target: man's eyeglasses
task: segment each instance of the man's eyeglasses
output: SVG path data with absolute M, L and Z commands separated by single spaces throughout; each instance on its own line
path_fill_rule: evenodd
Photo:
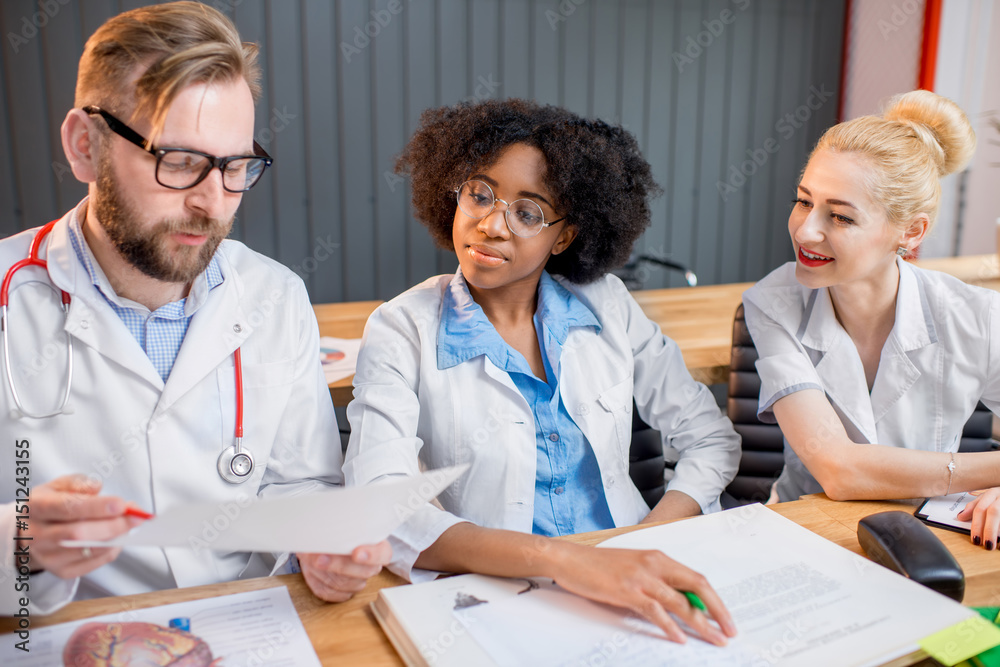
M 82 108 L 85 113 L 102 117 L 113 132 L 156 157 L 155 178 L 160 185 L 172 189 L 181 190 L 195 187 L 208 176 L 213 168 L 218 168 L 222 176 L 223 189 L 235 193 L 249 191 L 257 182 L 274 160 L 254 141 L 254 155 L 218 157 L 190 149 L 154 148 L 148 140 L 106 111 L 96 106 L 87 106 Z
M 543 212 L 539 205 L 530 199 L 520 199 L 508 204 L 503 200 L 495 198 L 493 191 L 487 183 L 477 180 L 471 180 L 462 184 L 457 191 L 457 203 L 462 212 L 474 219 L 481 219 L 491 214 L 499 200 L 506 205 L 505 216 L 506 223 L 511 233 L 526 238 L 536 236 L 542 229 L 566 219 L 562 218 L 549 222 L 545 222 Z

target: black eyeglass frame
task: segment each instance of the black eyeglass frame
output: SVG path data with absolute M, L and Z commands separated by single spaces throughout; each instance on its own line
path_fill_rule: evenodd
M 196 150 L 184 148 L 175 148 L 153 147 L 151 142 L 107 111 L 97 106 L 89 105 L 80 109 L 89 115 L 100 115 L 113 132 L 157 158 L 154 176 L 158 184 L 169 189 L 182 190 L 194 188 L 204 180 L 214 168 L 218 168 L 222 176 L 222 186 L 227 192 L 240 193 L 248 191 L 258 183 L 266 170 L 274 161 L 254 139 L 253 146 L 254 154 L 234 156 L 218 157 Z M 208 159 L 208 165 L 197 179 L 189 185 L 181 187 L 164 184 L 159 177 L 159 170 L 162 159 L 167 153 L 175 151 L 190 153 Z M 224 169 L 230 162 L 244 159 L 262 159 L 264 165 L 257 178 L 248 187 L 241 189 L 234 189 L 227 187 Z

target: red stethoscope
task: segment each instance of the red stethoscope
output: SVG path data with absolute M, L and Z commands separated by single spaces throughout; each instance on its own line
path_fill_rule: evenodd
M 41 243 L 59 220 L 54 220 L 41 228 L 32 241 L 28 257 L 13 264 L 7 271 L 0 286 L 0 333 L 3 339 L 3 354 L 7 380 L 16 408 L 15 413 L 34 419 L 48 418 L 67 412 L 66 407 L 71 391 L 73 368 L 73 338 L 67 334 L 67 356 L 68 366 L 65 391 L 61 401 L 55 411 L 47 413 L 32 413 L 25 408 L 19 397 L 13 377 L 9 347 L 8 322 L 8 309 L 11 280 L 16 272 L 24 267 L 37 266 L 47 272 L 47 261 L 38 257 Z M 223 480 L 232 483 L 242 483 L 251 477 L 255 466 L 250 451 L 243 448 L 243 392 L 241 352 L 239 347 L 233 352 L 235 375 L 236 407 L 235 443 L 224 450 L 219 457 L 217 463 L 218 471 Z M 62 310 L 68 315 L 71 297 L 66 291 L 61 291 Z

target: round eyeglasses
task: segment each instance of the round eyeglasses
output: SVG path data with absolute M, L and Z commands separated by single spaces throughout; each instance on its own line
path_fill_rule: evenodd
M 511 233 L 523 238 L 530 238 L 540 233 L 542 229 L 562 221 L 566 217 L 545 223 L 543 212 L 539 205 L 530 199 L 520 199 L 510 203 L 496 197 L 488 184 L 478 180 L 471 180 L 462 184 L 456 192 L 458 206 L 462 212 L 474 219 L 481 219 L 491 214 L 499 200 L 506 205 L 505 218 L 507 226 Z
M 189 189 L 199 185 L 216 167 L 221 171 L 223 188 L 228 192 L 239 193 L 247 191 L 253 187 L 274 160 L 254 141 L 254 155 L 219 157 L 190 149 L 154 148 L 148 140 L 107 111 L 95 106 L 88 106 L 81 109 L 87 114 L 101 116 L 113 132 L 156 157 L 155 179 L 162 186 L 177 190 Z

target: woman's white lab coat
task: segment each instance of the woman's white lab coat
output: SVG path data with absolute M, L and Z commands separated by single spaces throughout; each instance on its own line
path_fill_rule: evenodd
M 192 320 L 166 385 L 129 331 L 95 288 L 69 243 L 68 220 L 74 209 L 56 225 L 43 246 L 52 282 L 73 296 L 68 316 L 63 314 L 42 270 L 35 268 L 18 271 L 12 300 L 12 367 L 20 395 L 30 411 L 50 411 L 56 406 L 64 388 L 66 336 L 74 342 L 71 412 L 47 419 L 12 418 L 13 399 L 6 381 L 2 389 L 0 472 L 0 541 L 3 545 L 0 575 L 0 614 L 13 613 L 20 597 L 30 598 L 32 613 L 48 613 L 75 598 L 129 594 L 267 575 L 285 560 L 281 555 L 215 552 L 206 548 L 253 497 L 302 493 L 342 482 L 340 445 L 334 413 L 318 357 L 318 329 L 303 283 L 289 270 L 233 241 L 224 241 L 217 252 L 225 282 L 207 294 Z M 127 549 L 114 561 L 77 580 L 61 580 L 48 573 L 30 576 L 30 590 L 17 591 L 12 559 L 17 481 L 14 475 L 15 443 L 28 441 L 29 483 L 33 487 L 65 474 L 82 473 L 102 481 L 104 493 L 118 496 L 156 514 L 184 501 L 217 501 L 219 512 L 212 524 L 194 527 L 188 549 Z M 242 348 L 244 411 L 244 446 L 250 449 L 257 465 L 250 481 L 235 486 L 220 479 L 216 464 L 220 452 L 233 443 L 235 415 L 234 349 Z M 0 242 L 1 270 L 26 256 L 35 229 Z
M 427 575 L 412 568 L 417 556 L 453 524 L 466 520 L 481 526 L 532 532 L 536 461 L 535 425 L 530 407 L 508 375 L 482 355 L 440 371 L 435 356 L 443 293 L 462 280 L 459 274 L 433 277 L 378 308 L 368 321 L 355 379 L 355 400 L 347 407 L 352 429 L 344 470 L 348 485 L 362 485 L 387 476 L 416 474 L 422 465 L 429 469 L 468 463 L 472 468 L 438 497 L 443 510 L 427 505 L 390 537 L 394 552 L 391 570 L 417 580 Z M 645 315 L 619 279 L 610 275 L 586 286 L 559 280 L 594 312 L 603 327 L 598 335 L 591 327 L 572 328 L 562 348 L 558 384 L 564 405 L 595 451 L 609 508 L 616 525 L 634 525 L 650 511 L 628 475 L 634 395 L 642 419 L 663 433 L 667 442 L 681 452 L 674 479 L 667 485 L 692 497 L 706 512 L 718 509 L 718 496 L 735 475 L 739 459 L 739 437 L 720 412 L 708 388 L 690 378 L 679 349 Z
M 746 321 L 759 355 L 757 367 L 761 380 L 758 418 L 774 424 L 772 405 L 781 397 L 809 387 L 824 391 L 852 441 L 950 453 L 958 448 L 963 427 L 980 399 L 995 413 L 1000 409 L 1000 293 L 969 285 L 947 274 L 924 270 L 898 259 L 900 277 L 897 295 L 895 323 L 885 345 L 870 395 L 861 360 L 853 341 L 839 323 L 827 288 L 809 289 L 796 282 L 793 261 L 774 271 L 743 295 Z M 785 441 L 785 469 L 775 486 L 780 500 L 794 500 L 800 495 L 823 490 Z

